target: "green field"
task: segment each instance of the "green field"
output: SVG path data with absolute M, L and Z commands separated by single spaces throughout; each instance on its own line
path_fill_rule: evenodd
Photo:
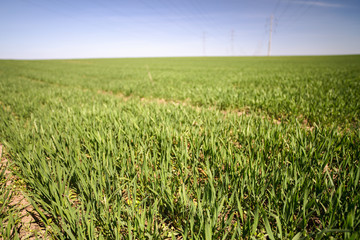
M 245 57 L 106 59 L 23 61 L 0 60 L 0 141 L 11 164 L 8 168 L 17 174 L 25 192 L 40 215 L 50 237 L 57 239 L 290 239 L 314 238 L 360 239 L 360 56 L 326 56 L 320 57 Z M 7 195 L 5 174 L 1 173 L 0 211 L 0 238 L 16 237 L 16 210 L 6 208 Z

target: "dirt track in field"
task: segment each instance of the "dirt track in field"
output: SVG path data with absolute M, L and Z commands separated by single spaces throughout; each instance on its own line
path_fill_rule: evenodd
M 6 210 L 11 209 L 18 213 L 17 218 L 19 221 L 15 227 L 20 239 L 47 239 L 44 227 L 40 223 L 39 219 L 40 219 L 39 215 L 32 206 L 27 199 L 24 193 L 25 186 L 23 186 L 19 183 L 19 179 L 10 171 L 8 167 L 10 163 L 7 157 L 4 156 L 4 146 L 0 143 L 0 170 L 3 170 L 4 166 L 6 168 L 5 173 L 5 186 L 10 192 L 11 198 Z M 4 239 L 1 237 L 0 235 L 0 239 Z

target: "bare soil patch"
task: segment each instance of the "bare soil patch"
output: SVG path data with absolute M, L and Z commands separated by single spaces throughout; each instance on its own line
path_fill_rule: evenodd
M 49 239 L 46 235 L 46 231 L 44 227 L 41 223 L 39 214 L 35 210 L 26 197 L 24 193 L 24 186 L 19 185 L 19 180 L 16 176 L 12 174 L 11 170 L 6 169 L 5 174 L 6 183 L 5 184 L 7 189 L 9 189 L 11 194 L 11 198 L 7 208 L 12 208 L 17 210 L 19 219 L 20 220 L 16 227 L 19 235 L 20 239 Z M 0 168 L 8 166 L 9 162 L 8 158 L 3 156 L 3 152 L 4 148 L 2 144 L 0 144 Z

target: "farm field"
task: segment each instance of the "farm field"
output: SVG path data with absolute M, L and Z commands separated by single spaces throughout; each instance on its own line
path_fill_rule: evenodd
M 38 219 L 50 239 L 299 239 L 360 239 L 360 55 L 348 56 L 294 57 L 233 57 L 49 60 L 38 61 L 0 60 L 0 142 L 3 146 L 2 157 L 8 159 L 9 164 L 0 166 L 0 239 L 19 238 L 19 216 L 16 207 L 8 207 L 11 196 L 5 173 L 5 168 L 17 175 L 17 182 L 39 215 Z

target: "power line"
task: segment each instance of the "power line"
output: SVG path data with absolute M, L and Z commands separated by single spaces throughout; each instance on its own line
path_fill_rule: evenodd
M 272 14 L 276 14 L 278 8 L 281 1 L 282 0 L 278 0 L 275 5 L 274 10 L 273 8 Z
M 285 22 L 285 24 L 281 25 L 283 30 L 285 28 L 288 28 L 295 23 L 305 15 L 314 5 L 319 0 L 314 0 L 315 2 L 308 0 L 307 1 L 301 2 L 287 1 L 287 5 L 286 6 L 278 17 L 279 21 Z M 285 17 L 285 13 L 289 11 L 290 7 L 291 6 L 295 4 L 300 5 L 300 7 L 295 6 L 296 8 L 296 10 L 291 13 L 290 17 L 286 18 L 283 18 L 284 15 Z
M 270 56 L 271 52 L 271 43 L 272 39 L 273 25 L 274 15 L 271 15 L 270 20 L 270 28 L 269 35 L 268 50 L 268 56 Z
M 177 25 L 180 29 L 185 30 L 190 33 L 194 35 L 196 34 L 193 30 L 189 29 L 186 24 L 181 24 L 177 21 L 176 21 L 170 17 L 166 17 L 166 20 L 173 23 L 173 24 Z M 141 4 L 149 9 L 153 10 L 156 14 L 161 15 L 163 15 L 161 11 L 160 11 L 156 8 L 150 3 L 145 0 L 140 0 Z M 177 15 L 182 15 L 178 13 L 177 13 Z M 189 23 L 191 22 L 184 20 Z M 170 10 L 168 7 L 167 10 Z

